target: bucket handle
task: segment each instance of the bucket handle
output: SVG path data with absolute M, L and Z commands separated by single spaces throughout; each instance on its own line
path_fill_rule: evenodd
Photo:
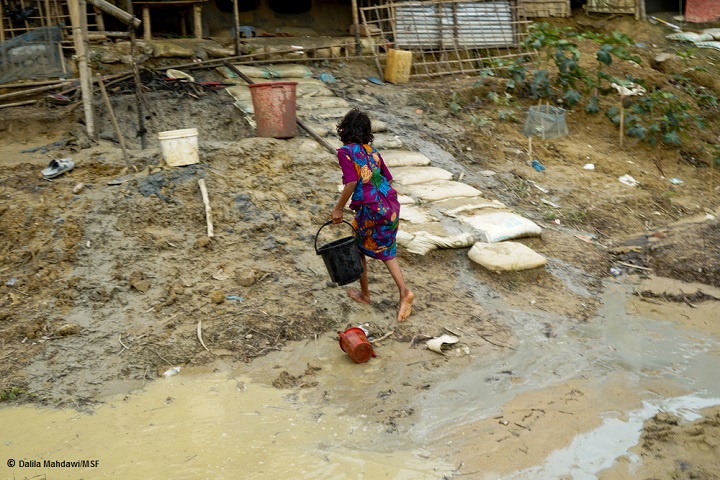
M 322 225 L 316 234 L 315 239 L 315 250 L 317 255 L 318 253 L 317 244 L 317 240 L 320 232 L 323 228 L 331 224 L 333 224 L 333 221 L 331 220 Z M 352 228 L 355 235 L 356 236 L 357 236 L 357 232 L 353 226 L 348 222 L 344 220 L 342 222 L 347 224 Z

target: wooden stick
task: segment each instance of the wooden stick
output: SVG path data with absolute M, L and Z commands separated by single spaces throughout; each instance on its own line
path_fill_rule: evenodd
M 128 170 L 134 169 L 137 173 L 137 168 L 133 166 L 130 160 L 124 140 L 124 137 L 120 129 L 108 96 L 101 76 L 99 74 L 97 77 L 98 84 L 100 88 L 105 105 L 107 109 L 116 135 L 122 151 L 124 160 Z
M 529 156 L 530 160 L 532 160 L 533 153 L 532 140 L 532 133 L 529 137 L 529 150 L 528 148 Z
M 46 80 L 42 81 L 19 83 L 11 83 L 0 85 L 0 89 L 6 89 L 21 88 L 39 86 L 55 85 L 61 82 L 60 80 Z
M 623 147 L 624 139 L 624 106 L 621 98 L 620 115 L 620 131 L 619 135 L 620 145 L 621 149 Z
M 391 330 L 382 336 L 376 339 L 374 339 L 369 343 L 377 343 L 387 338 L 393 334 L 394 334 L 394 330 Z
M 0 109 L 27 105 L 33 104 L 37 102 L 37 100 L 27 100 L 29 101 L 25 101 L 7 104 L 0 104 Z
M 67 74 L 67 64 L 64 57 L 63 48 L 61 43 L 58 43 L 58 49 L 59 59 L 63 73 L 63 74 Z
M 207 226 L 208 236 L 210 238 L 214 237 L 214 230 L 212 222 L 211 207 L 210 208 L 209 198 L 206 185 L 204 179 L 199 179 L 198 182 L 201 191 L 203 202 L 205 206 Z
M 197 336 L 204 349 L 209 352 L 209 350 L 205 344 L 202 337 L 202 320 L 201 318 L 198 322 L 197 327 Z
M 48 91 L 64 87 L 68 85 L 74 81 L 65 81 L 67 82 L 52 83 L 54 84 L 41 87 L 34 88 L 18 92 L 11 93 L 0 95 L 0 100 L 5 100 L 27 96 L 37 93 Z
M 639 266 L 628 263 L 622 262 L 618 262 L 618 264 L 631 268 L 639 269 L 640 270 L 651 271 L 652 269 L 650 268 Z

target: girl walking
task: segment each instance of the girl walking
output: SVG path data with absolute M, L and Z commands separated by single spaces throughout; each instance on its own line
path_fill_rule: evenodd
M 379 153 L 371 144 L 373 137 L 371 130 L 371 121 L 366 113 L 354 107 L 337 125 L 336 131 L 344 145 L 338 151 L 338 159 L 343 175 L 344 188 L 331 214 L 333 223 L 340 223 L 343 219 L 343 209 L 348 200 L 351 199 L 350 208 L 356 212 L 353 224 L 359 235 L 360 241 L 358 247 L 361 254 L 363 272 L 360 281 L 360 290 L 348 289 L 348 295 L 358 302 L 370 303 L 366 256 L 383 261 L 399 289 L 398 321 L 403 321 L 411 314 L 414 295 L 406 286 L 396 255 L 396 237 L 399 225 L 400 206 L 396 192 L 391 186 L 392 176 Z

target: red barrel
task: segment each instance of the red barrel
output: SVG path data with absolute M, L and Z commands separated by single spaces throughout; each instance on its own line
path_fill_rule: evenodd
M 360 328 L 356 327 L 352 327 L 343 332 L 339 332 L 339 340 L 341 349 L 346 352 L 355 363 L 365 363 L 371 358 L 376 356 L 372 346 L 368 341 L 364 331 Z
M 297 130 L 296 103 L 296 88 L 297 82 L 268 82 L 264 83 L 257 83 L 249 85 L 251 92 L 256 123 L 256 132 L 258 137 L 285 138 L 291 138 L 296 136 Z

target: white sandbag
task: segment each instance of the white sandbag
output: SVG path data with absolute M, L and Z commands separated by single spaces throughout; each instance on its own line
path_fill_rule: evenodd
M 416 203 L 414 199 L 412 197 L 405 195 L 399 195 L 398 193 L 398 200 L 401 205 L 411 205 Z
M 410 233 L 403 230 L 399 230 L 396 238 L 398 244 L 406 249 L 411 253 L 423 255 L 437 248 L 466 248 L 472 245 L 476 241 L 470 233 L 463 233 L 444 237 L 433 235 L 425 231 L 421 231 Z
M 547 259 L 523 244 L 515 242 L 489 243 L 478 242 L 474 244 L 467 254 L 470 260 L 494 272 L 507 271 L 516 271 L 536 268 L 546 265 Z
M 387 166 L 393 168 L 393 167 L 416 166 L 425 166 L 430 165 L 431 162 L 429 158 L 420 152 L 397 150 L 394 151 L 380 152 Z
M 319 109 L 305 114 L 306 118 L 311 118 L 318 122 L 326 121 L 330 121 L 336 123 L 342 119 L 347 113 L 349 109 L 343 108 L 329 108 L 327 109 Z
M 371 125 L 371 132 L 375 133 L 387 132 L 387 124 L 381 121 L 372 120 Z M 328 122 L 324 124 L 325 128 L 326 128 L 332 132 L 335 137 L 336 135 L 336 129 L 338 121 L 331 121 L 333 122 Z
M 711 29 L 706 29 L 702 31 L 702 34 L 710 35 L 716 40 L 720 40 L 720 28 L 709 28 Z
M 510 212 L 497 212 L 471 216 L 458 215 L 456 218 L 462 222 L 470 226 L 477 232 L 479 239 L 487 243 L 492 243 L 499 242 L 510 239 L 541 235 L 542 229 L 536 224 L 530 220 Z
M 240 72 L 251 78 L 269 79 L 290 78 L 308 78 L 312 76 L 312 72 L 308 67 L 301 65 L 281 65 L 262 67 L 258 67 L 243 65 L 234 65 Z M 229 78 L 238 78 L 237 74 L 231 71 L 226 67 L 219 67 L 218 70 Z
M 400 214 L 400 218 L 402 222 L 407 222 L 416 224 L 429 223 L 438 220 L 428 211 L 420 207 L 412 205 L 404 205 L 401 209 Z
M 720 41 L 701 41 L 695 43 L 696 48 L 697 47 L 708 48 L 712 48 L 718 50 L 720 50 Z
M 403 143 L 399 136 L 387 134 L 388 133 L 379 133 L 374 135 L 374 139 L 372 143 L 375 148 L 382 152 L 387 149 L 398 149 L 403 147 Z
M 345 100 L 339 97 L 324 96 L 322 97 L 301 97 L 296 99 L 296 106 L 297 110 L 310 110 L 332 108 L 343 108 L 349 110 L 350 108 L 349 103 Z
M 440 180 L 436 181 L 414 185 L 398 185 L 397 189 L 402 191 L 403 194 L 407 194 L 416 198 L 429 202 L 458 197 L 473 197 L 480 196 L 481 192 L 473 187 L 463 183 L 449 180 Z
M 504 204 L 497 200 L 489 200 L 479 197 L 481 198 L 470 198 L 466 201 L 453 208 L 444 209 L 450 205 L 450 201 L 439 202 L 439 204 L 436 204 L 441 211 L 446 215 L 454 218 L 461 214 L 468 216 L 476 215 L 482 212 L 487 213 L 494 210 L 504 210 L 509 208 Z
M 452 179 L 453 173 L 438 167 L 415 167 L 399 167 L 392 170 L 393 179 L 397 184 L 406 185 L 419 184 L 426 183 L 438 180 L 448 180 Z
M 698 42 L 713 40 L 713 35 L 705 33 L 699 34 L 695 32 L 678 32 L 666 36 L 667 39 L 697 43 Z

